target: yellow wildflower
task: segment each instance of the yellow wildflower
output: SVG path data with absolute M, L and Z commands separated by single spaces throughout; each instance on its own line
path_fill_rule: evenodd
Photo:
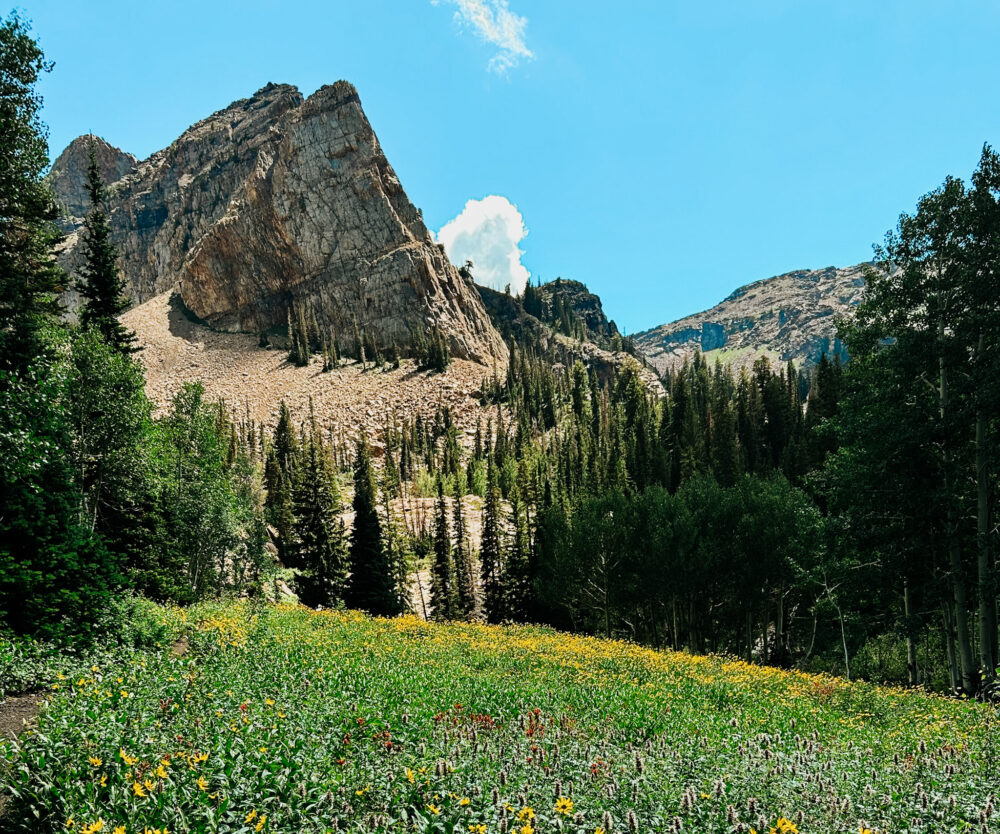
M 207 791 L 209 784 L 203 776 L 199 776 L 197 783 L 198 786 L 201 791 Z
M 432 804 L 428 806 L 427 805 L 427 809 L 431 814 L 438 815 L 440 814 L 440 809 Z
M 520 822 L 533 820 L 535 817 L 535 813 L 531 807 L 525 807 L 520 810 L 517 815 L 517 820 Z
M 266 822 L 267 818 L 266 813 L 265 815 L 261 815 L 257 824 L 255 827 L 255 832 L 260 832 L 264 826 Z
M 257 811 L 254 809 L 247 814 L 245 818 L 245 824 L 248 824 L 254 820 L 257 816 Z
M 528 823 L 523 826 L 518 830 L 518 834 L 534 834 L 535 829 Z
M 104 822 L 102 818 L 89 825 L 86 825 L 81 828 L 81 834 L 96 834 L 104 829 Z
M 134 782 L 132 787 L 134 795 L 141 798 L 147 795 L 145 790 L 143 786 L 140 782 Z
M 572 799 L 565 797 L 560 797 L 555 804 L 555 811 L 560 814 L 565 815 L 571 814 L 573 812 L 574 806 Z
M 113 831 L 113 834 L 126 834 L 126 830 L 125 826 L 116 826 Z
M 100 767 L 103 762 L 99 757 L 91 756 L 87 758 L 92 767 Z
M 409 768 L 406 768 L 406 778 L 411 784 L 415 783 L 415 774 L 413 770 Z
M 467 797 L 463 797 L 459 802 L 460 807 L 461 806 L 467 806 L 470 804 L 471 800 Z

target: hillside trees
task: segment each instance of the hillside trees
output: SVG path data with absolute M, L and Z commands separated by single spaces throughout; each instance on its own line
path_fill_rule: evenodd
M 900 556 L 905 595 L 933 596 L 934 585 L 943 580 L 949 591 L 938 596 L 957 674 L 956 686 L 970 695 L 980 687 L 980 675 L 991 679 L 997 663 L 995 548 L 996 532 L 991 523 L 996 483 L 996 436 L 998 304 L 998 162 L 996 153 L 986 147 L 970 189 L 953 177 L 920 200 L 914 215 L 904 214 L 877 253 L 876 269 L 870 270 L 865 298 L 844 337 L 853 358 L 846 373 L 847 401 L 838 420 L 842 446 L 828 468 L 850 515 L 866 512 L 875 520 L 900 530 L 899 544 L 881 551 Z M 978 658 L 971 618 L 975 612 L 979 619 Z M 899 489 L 885 487 L 886 474 L 898 481 Z M 924 559 L 929 544 L 936 559 Z M 863 483 L 881 485 L 881 489 L 864 488 Z
M 81 515 L 81 489 L 67 453 L 73 442 L 73 424 L 67 397 L 68 368 L 58 354 L 67 337 L 58 325 L 56 295 L 66 276 L 51 257 L 59 234 L 54 224 L 57 208 L 43 176 L 48 164 L 45 130 L 39 118 L 41 99 L 34 88 L 41 74 L 51 68 L 23 20 L 15 13 L 0 23 L 0 610 L 7 625 L 19 631 L 35 631 L 51 636 L 74 631 L 86 631 L 120 579 L 119 563 Z

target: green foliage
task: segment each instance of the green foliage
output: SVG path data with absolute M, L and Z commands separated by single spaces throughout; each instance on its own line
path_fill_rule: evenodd
M 436 324 L 429 336 L 424 336 L 422 332 L 414 343 L 413 349 L 418 361 L 418 367 L 444 373 L 450 363 L 451 359 L 447 338 Z
M 378 615 L 391 616 L 399 613 L 402 608 L 395 581 L 396 573 L 385 547 L 382 524 L 378 514 L 377 492 L 367 439 L 363 435 L 358 442 L 354 471 L 354 493 L 353 504 L 355 516 L 350 545 L 350 579 L 347 592 L 347 601 L 350 606 Z
M 15 12 L 0 23 L 0 89 L 2 93 L 0 112 L 0 369 L 23 373 L 48 355 L 50 348 L 44 332 L 57 321 L 59 310 L 56 298 L 66 276 L 50 255 L 60 235 L 54 222 L 59 212 L 44 177 L 49 165 L 46 130 L 39 117 L 43 101 L 35 88 L 41 76 L 52 67 L 31 35 L 29 25 Z
M 126 354 L 137 351 L 135 334 L 127 330 L 117 317 L 129 307 L 125 294 L 125 282 L 117 266 L 118 252 L 111 240 L 110 222 L 104 209 L 105 187 L 97 162 L 93 137 L 90 137 L 86 188 L 91 202 L 91 209 L 84 222 L 83 239 L 84 262 L 78 287 L 83 302 L 80 312 L 80 321 L 85 329 L 93 329 L 100 333 L 108 344 L 118 351 Z
M 70 463 L 64 452 L 72 443 L 71 423 L 65 395 L 66 368 L 42 366 L 25 374 L 0 372 L 0 506 L 0 609 L 8 626 L 20 633 L 33 632 L 51 638 L 90 630 L 97 612 L 107 605 L 113 589 L 120 584 L 119 563 L 80 517 L 81 498 Z
M 347 561 L 346 536 L 341 518 L 340 496 L 332 466 L 314 419 L 310 423 L 310 432 L 302 451 L 300 469 L 294 497 L 294 535 L 295 561 L 302 569 L 297 585 L 300 599 L 306 605 L 331 607 L 344 600 L 347 580 Z
M 438 479 L 437 486 L 437 499 L 435 503 L 434 549 L 431 573 L 431 602 L 434 620 L 442 622 L 459 619 L 461 614 L 461 608 L 452 541 L 442 480 Z
M 5 795 L 13 802 L 8 827 L 18 831 L 81 829 L 102 820 L 104 832 L 118 827 L 180 831 L 266 831 L 278 834 L 387 830 L 438 832 L 519 831 L 669 830 L 726 831 L 739 827 L 857 834 L 859 818 L 872 830 L 894 830 L 900 820 L 932 818 L 935 832 L 977 831 L 996 784 L 996 714 L 986 705 L 671 652 L 654 652 L 631 643 L 580 638 L 538 628 L 427 624 L 412 618 L 389 620 L 291 607 L 240 604 L 193 611 L 189 654 L 179 658 L 161 651 L 117 655 L 114 663 L 82 658 L 51 693 L 36 732 L 4 751 L 11 762 Z

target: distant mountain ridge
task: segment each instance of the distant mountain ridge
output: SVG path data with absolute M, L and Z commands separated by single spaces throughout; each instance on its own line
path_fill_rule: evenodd
M 836 334 L 835 319 L 848 313 L 863 297 L 865 263 L 845 268 L 828 267 L 820 270 L 797 270 L 742 286 L 711 309 L 635 334 L 632 339 L 660 374 L 679 366 L 697 351 L 737 367 L 751 365 L 760 355 L 781 363 L 791 360 L 801 367 L 812 367 L 825 354 L 846 359 L 846 353 Z

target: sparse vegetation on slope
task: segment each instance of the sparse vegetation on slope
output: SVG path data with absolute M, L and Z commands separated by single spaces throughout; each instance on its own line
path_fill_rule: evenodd
M 659 652 L 620 642 L 574 637 L 538 628 L 428 624 L 410 617 L 384 621 L 357 614 L 239 604 L 193 614 L 189 653 L 138 653 L 114 667 L 87 666 L 57 684 L 36 728 L 7 750 L 19 831 L 227 831 L 288 832 L 367 831 L 483 832 L 751 831 L 990 831 L 998 764 L 993 709 L 983 705 L 704 657 Z

